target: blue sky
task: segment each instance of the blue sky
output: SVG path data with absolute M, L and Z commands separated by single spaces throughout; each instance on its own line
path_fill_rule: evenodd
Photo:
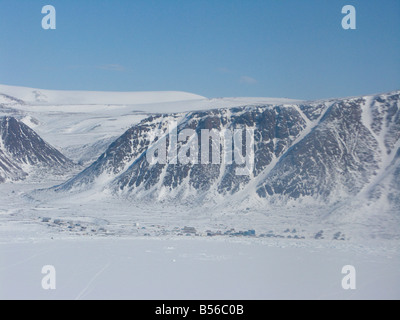
M 101 0 L 0 0 L 0 83 L 46 89 L 128 91 L 176 90 L 192 92 L 209 97 L 246 96 L 260 96 L 311 99 L 349 96 L 384 92 L 400 89 L 400 0 L 303 0 L 115 0 L 111 1 Z M 357 30 L 344 30 L 341 25 L 343 16 L 341 12 L 343 5 L 354 5 L 357 11 Z M 56 8 L 57 30 L 42 30 L 42 7 L 48 3 Z

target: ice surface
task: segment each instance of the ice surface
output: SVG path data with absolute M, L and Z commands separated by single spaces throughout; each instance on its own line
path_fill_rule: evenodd
M 326 246 L 297 247 L 283 242 L 277 247 L 266 244 L 212 240 L 184 239 L 90 239 L 84 240 L 55 240 L 25 243 L 0 244 L 0 299 L 208 299 L 396 299 L 400 298 L 400 280 L 398 272 L 400 263 L 398 254 L 373 253 L 349 247 L 345 249 Z M 44 276 L 41 272 L 43 265 L 54 265 L 56 272 L 56 290 L 43 290 L 40 282 Z M 344 265 L 353 265 L 356 269 L 356 290 L 344 290 L 341 285 L 344 276 L 341 272 Z

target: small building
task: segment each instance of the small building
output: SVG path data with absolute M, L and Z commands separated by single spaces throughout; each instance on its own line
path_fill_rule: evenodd
M 182 230 L 183 233 L 186 234 L 196 234 L 196 229 L 193 227 L 189 227 L 185 226 Z

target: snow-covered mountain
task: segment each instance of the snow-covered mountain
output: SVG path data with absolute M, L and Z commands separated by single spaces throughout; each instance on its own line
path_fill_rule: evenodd
M 159 201 L 218 201 L 218 199 L 263 199 L 270 203 L 287 203 L 289 199 L 307 200 L 333 204 L 362 195 L 370 200 L 383 197 L 392 204 L 400 198 L 399 188 L 400 112 L 399 91 L 386 94 L 294 104 L 260 105 L 156 115 L 145 119 L 128 130 L 119 138 L 88 168 L 56 189 L 60 191 L 76 191 L 89 190 L 93 187 L 136 200 L 144 198 Z M 169 147 L 168 125 L 175 120 L 178 124 L 177 133 L 190 128 L 200 133 L 201 129 L 232 129 L 249 128 L 254 130 L 255 163 L 250 176 L 237 176 L 234 171 L 241 165 L 211 164 L 160 164 L 150 165 L 146 157 L 150 143 L 149 136 L 154 135 L 155 130 L 162 130 Z M 185 142 L 178 142 L 178 149 L 184 146 Z M 199 141 L 199 155 L 202 145 Z
M 164 97 L 143 103 L 146 93 L 134 93 L 127 102 L 116 93 L 110 93 L 106 101 L 118 104 L 101 104 L 93 92 L 63 92 L 24 88 L 1 86 L 0 114 L 14 118 L 30 127 L 69 158 L 86 166 L 84 170 L 53 189 L 61 198 L 86 191 L 94 197 L 107 193 L 117 199 L 126 198 L 137 203 L 164 203 L 214 206 L 218 212 L 244 212 L 254 209 L 264 213 L 265 208 L 284 211 L 299 205 L 307 212 L 309 205 L 313 206 L 312 212 L 338 212 L 347 219 L 346 212 L 370 212 L 369 223 L 376 218 L 370 218 L 377 212 L 389 212 L 385 219 L 389 221 L 400 208 L 399 174 L 400 156 L 399 92 L 351 98 L 309 101 L 263 98 L 231 98 L 207 99 L 194 95 L 175 92 L 170 101 Z M 171 148 L 168 130 L 173 122 L 177 124 L 176 135 L 192 128 L 198 135 L 199 161 L 201 157 L 201 129 L 225 130 L 246 129 L 254 130 L 254 164 L 249 175 L 237 175 L 236 170 L 244 164 L 225 164 L 222 160 L 217 164 L 192 164 L 172 163 L 151 165 L 147 158 L 148 149 L 155 134 L 161 132 L 167 148 Z M 18 180 L 26 176 L 25 162 L 17 161 L 3 151 L 1 155 L 3 176 L 10 180 Z M 33 90 L 52 98 L 42 102 L 29 100 Z M 177 142 L 178 150 L 189 146 L 185 140 Z
M 39 170 L 46 172 L 61 173 L 73 167 L 73 163 L 56 149 L 45 142 L 42 138 L 26 125 L 13 117 L 6 116 L 0 118 L 0 182 L 24 180 L 32 171 Z

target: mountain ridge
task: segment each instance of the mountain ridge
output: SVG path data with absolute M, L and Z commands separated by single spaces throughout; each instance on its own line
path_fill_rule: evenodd
M 156 201 L 181 201 L 199 198 L 210 199 L 231 194 L 239 197 L 243 192 L 269 201 L 273 199 L 300 199 L 309 197 L 328 203 L 334 203 L 359 194 L 373 179 L 378 173 L 386 170 L 388 165 L 386 154 L 396 154 L 399 145 L 400 123 L 399 100 L 400 93 L 397 91 L 380 95 L 330 100 L 322 102 L 289 105 L 249 106 L 150 116 L 128 130 L 119 138 L 90 166 L 78 175 L 65 183 L 56 187 L 56 191 L 63 192 L 89 190 L 94 183 L 99 189 L 134 200 L 145 199 Z M 178 121 L 178 133 L 188 127 L 198 131 L 202 129 L 217 128 L 233 129 L 242 126 L 257 128 L 255 135 L 255 165 L 251 176 L 239 177 L 233 174 L 236 165 L 159 165 L 149 166 L 146 162 L 146 149 L 150 144 L 144 139 L 145 135 L 159 129 L 167 133 L 168 121 Z M 251 189 L 246 191 L 247 185 L 253 185 Z

